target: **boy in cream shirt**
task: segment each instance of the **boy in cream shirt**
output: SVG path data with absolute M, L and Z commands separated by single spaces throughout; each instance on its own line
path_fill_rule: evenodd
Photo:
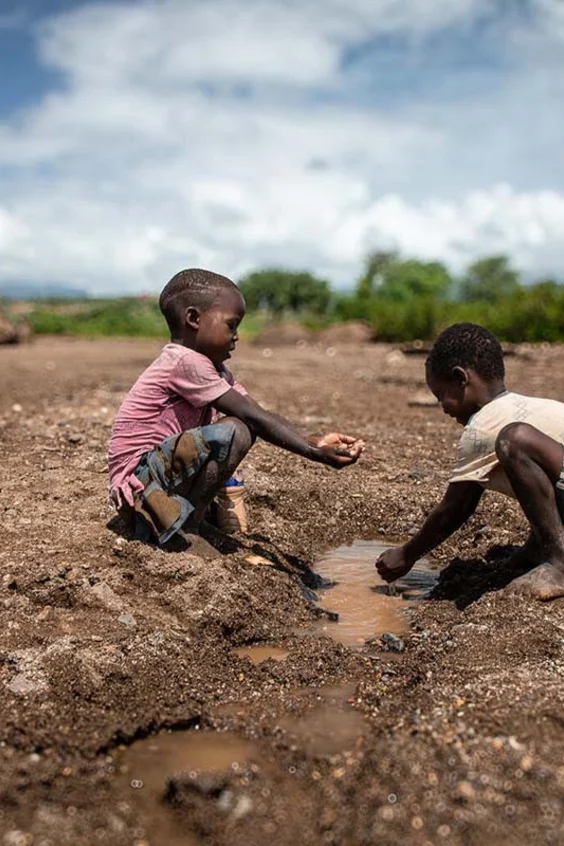
M 541 600 L 564 596 L 564 529 L 562 523 L 564 512 L 564 404 L 554 400 L 524 396 L 507 390 L 504 381 L 504 363 L 501 347 L 496 337 L 483 327 L 468 322 L 450 326 L 437 339 L 426 363 L 426 381 L 446 412 L 465 427 L 459 443 L 457 464 L 443 499 L 428 517 L 419 531 L 404 546 L 384 552 L 375 564 L 385 581 L 391 582 L 407 573 L 418 559 L 436 547 L 465 523 L 474 512 L 484 491 L 493 490 L 517 499 L 531 526 L 530 537 L 515 561 L 516 566 L 526 560 L 532 568 L 526 575 L 515 578 L 507 590 Z

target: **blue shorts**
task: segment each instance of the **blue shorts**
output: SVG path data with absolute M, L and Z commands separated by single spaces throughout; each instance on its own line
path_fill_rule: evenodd
M 224 462 L 229 453 L 235 432 L 235 425 L 231 422 L 220 422 L 186 431 L 168 438 L 156 447 L 143 455 L 134 474 L 144 486 L 144 490 L 136 496 L 135 505 L 136 518 L 135 537 L 142 540 L 149 540 L 151 535 L 155 536 L 159 544 L 164 544 L 178 532 L 197 506 L 189 497 L 190 489 L 196 475 L 209 459 Z

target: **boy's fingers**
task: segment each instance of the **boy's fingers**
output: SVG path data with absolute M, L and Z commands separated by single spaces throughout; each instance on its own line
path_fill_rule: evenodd
M 344 467 L 355 463 L 358 459 L 362 451 L 362 446 L 356 444 L 355 446 L 347 448 L 335 446 L 324 446 L 322 448 L 326 453 L 329 458 L 329 462 L 338 468 Z
M 355 462 L 360 456 L 362 450 L 358 449 L 349 449 L 347 450 L 341 449 L 336 450 L 336 454 L 344 459 L 347 459 L 351 463 Z
M 342 443 L 353 444 L 358 440 L 356 438 L 345 434 L 339 433 L 337 433 L 339 439 Z
M 356 443 L 353 447 L 348 450 L 349 454 L 355 456 L 353 457 L 358 458 L 364 450 L 364 446 L 365 446 L 363 442 Z

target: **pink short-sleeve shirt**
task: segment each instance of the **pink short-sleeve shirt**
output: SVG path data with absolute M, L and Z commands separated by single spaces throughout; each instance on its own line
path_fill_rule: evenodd
M 133 506 L 134 494 L 144 487 L 133 474 L 143 454 L 153 449 L 169 437 L 187 430 L 209 424 L 213 419 L 212 403 L 232 388 L 246 395 L 245 390 L 224 366 L 218 371 L 209 358 L 179 344 L 169 343 L 163 349 L 160 355 L 142 374 L 127 394 L 116 416 L 110 442 L 108 459 L 110 480 L 110 497 L 119 508 L 125 501 Z

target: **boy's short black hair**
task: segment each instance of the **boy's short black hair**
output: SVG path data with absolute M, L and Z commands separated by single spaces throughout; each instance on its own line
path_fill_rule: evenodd
M 171 331 L 178 329 L 183 320 L 184 311 L 191 306 L 196 308 L 203 312 L 209 309 L 216 300 L 221 290 L 239 291 L 234 282 L 225 276 L 201 269 L 187 269 L 179 272 L 167 283 L 160 295 L 159 302 L 159 307 L 164 316 Z
M 434 344 L 426 363 L 428 371 L 437 378 L 448 379 L 452 377 L 452 371 L 454 367 L 471 367 L 485 381 L 492 381 L 505 378 L 505 369 L 502 348 L 496 336 L 486 328 L 477 324 L 469 323 L 458 323 L 447 328 L 439 335 Z

